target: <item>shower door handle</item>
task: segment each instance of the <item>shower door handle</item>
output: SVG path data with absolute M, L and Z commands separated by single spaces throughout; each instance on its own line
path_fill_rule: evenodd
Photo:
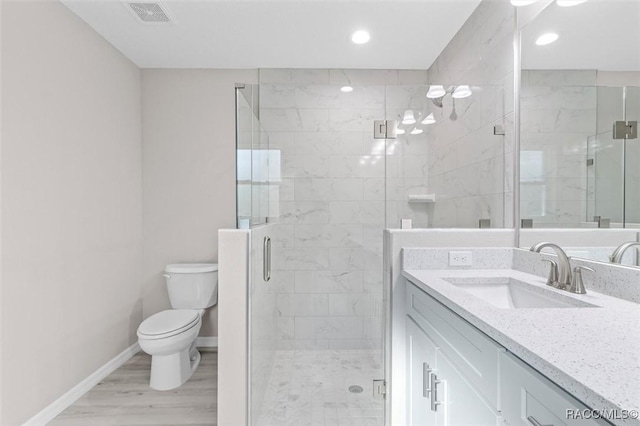
M 266 283 L 270 280 L 271 276 L 271 241 L 270 237 L 265 237 L 263 244 L 263 279 Z

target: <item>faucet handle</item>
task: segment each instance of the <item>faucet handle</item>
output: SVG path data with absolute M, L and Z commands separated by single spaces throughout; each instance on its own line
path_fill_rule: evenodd
M 550 264 L 550 269 L 548 279 L 546 284 L 553 287 L 557 287 L 558 283 L 558 271 L 557 262 L 553 260 L 549 259 L 542 259 L 543 262 L 549 262 Z
M 573 271 L 574 271 L 573 277 L 571 285 L 567 291 L 578 294 L 586 294 L 582 277 L 582 270 L 587 270 L 591 272 L 596 272 L 592 268 L 584 266 L 576 266 Z

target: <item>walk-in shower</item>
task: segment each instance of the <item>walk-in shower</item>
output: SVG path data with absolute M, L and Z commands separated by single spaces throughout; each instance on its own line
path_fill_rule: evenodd
M 251 224 L 251 273 L 249 313 L 250 425 L 316 424 L 384 424 L 385 408 L 384 390 L 386 346 L 386 323 L 390 298 L 383 286 L 383 228 L 399 228 L 401 219 L 410 219 L 413 227 L 477 227 L 480 219 L 489 219 L 495 228 L 508 224 L 509 187 L 504 164 L 510 161 L 509 139 L 495 132 L 511 119 L 504 113 L 504 88 L 499 86 L 468 87 L 470 95 L 456 98 L 445 96 L 437 107 L 427 96 L 429 85 L 359 84 L 349 81 L 352 92 L 341 91 L 345 81 L 313 82 L 311 72 L 288 70 L 263 74 L 260 85 L 241 85 L 237 88 L 238 176 L 238 224 Z M 375 138 L 374 121 L 388 121 L 396 136 Z M 451 118 L 455 101 L 456 120 Z M 268 262 L 269 276 L 264 273 Z

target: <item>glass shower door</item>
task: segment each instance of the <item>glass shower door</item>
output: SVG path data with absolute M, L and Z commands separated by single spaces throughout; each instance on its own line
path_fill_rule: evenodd
M 274 193 L 273 189 L 279 179 L 279 159 L 278 152 L 269 149 L 269 138 L 260 121 L 257 95 L 258 89 L 257 85 L 238 85 L 236 91 L 236 164 L 237 227 L 242 228 L 265 223 L 270 215 L 270 196 Z
M 633 139 L 627 139 L 625 145 L 625 202 L 624 206 L 625 212 L 625 227 L 634 228 L 640 228 L 640 137 Z M 625 121 L 634 121 L 640 123 L 640 87 L 626 87 L 625 100 Z
M 384 395 L 374 395 L 374 380 L 383 379 L 384 309 L 382 291 L 382 235 L 385 224 L 385 141 L 373 141 L 373 120 L 385 117 L 385 86 L 354 86 L 351 92 L 340 91 L 342 85 L 290 84 L 260 84 L 258 117 L 269 139 L 269 153 L 279 158 L 279 176 L 269 196 L 269 220 L 266 226 L 252 227 L 251 350 L 251 382 L 250 425 L 321 424 L 363 424 L 382 425 L 384 421 Z M 265 282 L 261 271 L 262 245 L 266 236 L 271 238 L 272 249 L 271 278 Z

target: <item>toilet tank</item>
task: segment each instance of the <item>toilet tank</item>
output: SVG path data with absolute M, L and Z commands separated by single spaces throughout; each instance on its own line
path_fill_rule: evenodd
M 164 274 L 169 296 L 170 302 L 173 309 L 204 309 L 217 304 L 218 265 L 213 263 L 192 263 L 190 264 L 172 264 L 165 267 Z

